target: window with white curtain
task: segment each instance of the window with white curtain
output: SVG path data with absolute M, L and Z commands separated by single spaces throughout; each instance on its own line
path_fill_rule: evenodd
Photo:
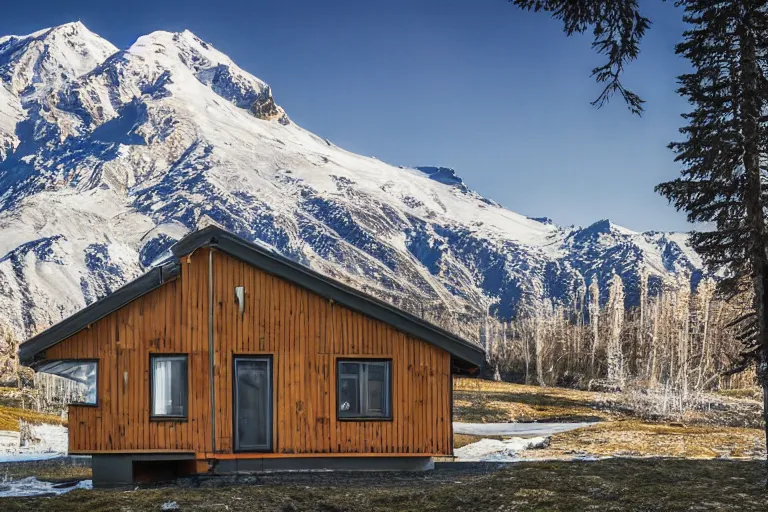
M 338 417 L 344 419 L 391 419 L 391 361 L 386 360 L 374 361 L 339 360 L 337 368 L 338 402 Z
M 185 418 L 187 414 L 187 355 L 152 355 L 151 360 L 151 414 L 153 418 Z

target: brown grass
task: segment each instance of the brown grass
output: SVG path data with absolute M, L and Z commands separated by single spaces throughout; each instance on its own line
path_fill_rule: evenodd
M 673 425 L 645 423 L 634 420 L 610 421 L 590 427 L 552 436 L 550 444 L 547 448 L 523 452 L 522 456 L 541 458 L 569 458 L 575 455 L 612 456 L 633 456 L 678 457 L 694 459 L 726 458 L 762 458 L 764 453 L 763 443 L 764 435 L 761 430 L 729 427 L 692 427 Z
M 747 399 L 757 401 L 762 401 L 762 390 L 757 387 L 748 387 L 750 388 L 745 388 L 725 390 L 721 390 L 716 393 L 720 394 L 720 395 L 732 398 L 743 399 Z
M 456 379 L 454 389 L 454 420 L 462 422 L 599 421 L 595 426 L 552 436 L 548 448 L 525 451 L 521 456 L 535 458 L 571 458 L 575 455 L 665 457 L 702 458 L 764 458 L 764 433 L 760 429 L 732 427 L 705 423 L 717 420 L 698 413 L 686 414 L 686 420 L 695 420 L 695 425 L 646 421 L 626 408 L 619 395 L 615 394 L 523 385 L 474 379 Z M 476 436 L 454 435 L 455 448 L 480 440 Z M 726 424 L 730 413 L 727 409 L 716 413 L 726 417 L 719 420 Z M 744 401 L 744 397 L 738 394 L 731 400 Z
M 29 423 L 37 424 L 48 423 L 46 424 L 62 425 L 66 426 L 66 421 L 61 419 L 59 416 L 40 413 L 33 411 L 0 405 L 0 430 L 19 431 L 19 420 L 21 419 Z
M 559 421 L 594 421 L 607 419 L 619 416 L 604 410 L 607 406 L 604 393 L 591 392 L 562 388 L 555 388 L 524 385 L 475 379 L 465 379 L 461 378 L 454 381 L 454 421 L 487 423 L 498 422 Z
M 233 485 L 210 488 L 162 488 L 131 491 L 77 491 L 54 498 L 0 499 L 0 509 L 10 512 L 31 510 L 50 511 L 158 511 L 165 502 L 176 501 L 181 510 L 278 511 L 354 511 L 377 512 L 402 511 L 536 511 L 540 510 L 683 511 L 698 510 L 713 511 L 728 510 L 765 511 L 768 495 L 765 485 L 766 474 L 762 462 L 698 461 L 659 459 L 611 459 L 592 463 L 543 462 L 515 464 L 504 468 L 478 474 L 441 470 L 425 476 L 381 474 L 358 475 L 342 475 L 331 473 L 313 473 L 297 478 L 256 480 L 256 485 Z

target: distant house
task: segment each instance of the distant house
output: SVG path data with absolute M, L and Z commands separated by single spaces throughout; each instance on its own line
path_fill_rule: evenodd
M 93 455 L 93 477 L 96 485 L 125 484 L 183 474 L 311 468 L 426 468 L 433 456 L 452 455 L 452 373 L 476 368 L 485 360 L 482 349 L 422 320 L 218 228 L 209 227 L 186 236 L 172 248 L 174 258 L 22 344 L 19 352 L 23 363 L 82 383 L 82 402 L 69 406 L 69 453 Z

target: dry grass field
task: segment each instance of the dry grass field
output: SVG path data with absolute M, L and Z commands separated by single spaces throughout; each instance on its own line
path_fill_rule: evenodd
M 159 511 L 165 503 L 175 502 L 180 511 L 348 512 L 441 511 L 552 511 L 597 510 L 620 511 L 765 511 L 768 498 L 765 467 L 760 461 L 745 461 L 617 458 L 594 462 L 526 462 L 509 465 L 487 464 L 480 468 L 471 463 L 443 465 L 434 471 L 423 473 L 301 473 L 270 475 L 232 482 L 202 482 L 193 487 L 173 486 L 147 489 L 74 491 L 58 497 L 0 499 L 0 511 L 68 511 L 72 512 Z
M 730 411 L 750 408 L 754 399 L 748 393 L 725 396 L 717 411 L 699 411 L 680 421 L 651 421 L 616 394 L 536 387 L 459 378 L 455 383 L 455 420 L 467 422 L 545 421 L 599 421 L 596 426 L 552 436 L 549 447 L 521 453 L 524 458 L 552 460 L 519 462 L 511 465 L 488 463 L 446 463 L 427 473 L 298 473 L 252 476 L 229 479 L 195 479 L 179 484 L 127 490 L 76 491 L 56 497 L 0 499 L 0 511 L 157 511 L 168 502 L 176 502 L 179 510 L 282 511 L 493 511 L 578 510 L 653 511 L 723 510 L 766 511 L 768 506 L 767 475 L 765 463 L 746 459 L 762 456 L 762 430 L 727 425 L 733 422 Z M 30 476 L 57 481 L 89 477 L 88 467 L 74 467 L 54 461 L 30 463 L 0 464 L 0 474 L 16 479 Z M 560 460 L 583 455 L 613 457 L 593 462 Z M 455 435 L 456 446 L 478 440 L 470 436 Z M 11 410 L 11 421 L 20 413 Z
M 585 421 L 598 421 L 595 426 L 552 436 L 550 444 L 547 448 L 524 452 L 521 456 L 536 458 L 571 458 L 575 456 L 618 456 L 708 458 L 760 458 L 764 456 L 764 434 L 761 429 L 731 426 L 736 418 L 743 418 L 745 410 L 759 410 L 759 403 L 751 392 L 734 393 L 718 398 L 717 408 L 709 411 L 689 411 L 672 421 L 662 419 L 648 420 L 643 411 L 633 410 L 633 403 L 620 394 L 531 386 L 474 379 L 456 379 L 454 387 L 454 420 L 462 422 L 505 422 L 554 421 L 562 422 Z M 455 435 L 455 446 L 459 447 L 478 440 L 472 436 Z M 756 420 L 752 417 L 742 420 L 747 424 L 754 424 Z
M 22 407 L 22 403 L 30 404 L 32 394 L 27 390 L 19 390 L 15 388 L 6 388 L 0 387 L 0 430 L 19 431 L 19 419 L 23 420 L 29 423 L 38 424 L 45 423 L 57 425 L 66 425 L 66 421 L 56 415 L 45 414 L 36 412 Z
M 19 419 L 29 423 L 38 424 L 45 423 L 59 425 L 66 425 L 66 421 L 59 416 L 40 413 L 33 411 L 0 405 L 0 430 L 19 431 Z

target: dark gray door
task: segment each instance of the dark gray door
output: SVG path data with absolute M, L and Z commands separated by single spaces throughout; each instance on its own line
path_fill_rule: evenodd
M 271 358 L 246 357 L 235 358 L 234 364 L 235 384 L 234 394 L 235 412 L 235 450 L 240 451 L 270 451 L 272 447 L 272 397 L 271 374 Z

